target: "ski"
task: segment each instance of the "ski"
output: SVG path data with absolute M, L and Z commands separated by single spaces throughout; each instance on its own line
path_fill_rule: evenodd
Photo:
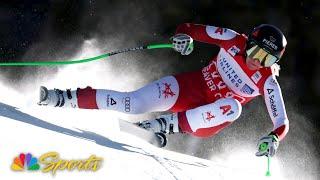
M 119 120 L 120 131 L 122 131 L 133 135 L 140 138 L 157 147 L 161 148 L 166 146 L 167 142 L 167 138 L 165 134 L 163 133 L 155 133 L 142 128 L 138 126 L 138 124 L 129 122 L 124 120 Z

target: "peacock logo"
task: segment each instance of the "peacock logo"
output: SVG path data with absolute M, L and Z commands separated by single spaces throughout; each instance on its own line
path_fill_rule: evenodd
M 35 156 L 34 158 L 31 153 L 26 153 L 28 154 L 21 153 L 19 156 L 15 157 L 11 166 L 11 169 L 15 171 L 24 171 L 26 169 L 30 171 L 36 171 L 40 169 L 40 165 L 38 164 L 38 160 Z

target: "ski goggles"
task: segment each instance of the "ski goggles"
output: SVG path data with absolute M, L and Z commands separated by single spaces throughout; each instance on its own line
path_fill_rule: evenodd
M 255 59 L 259 60 L 260 64 L 265 67 L 269 67 L 271 66 L 279 60 L 279 58 L 271 54 L 264 49 L 255 44 L 255 45 L 246 50 L 247 57 L 252 58 L 250 59 Z

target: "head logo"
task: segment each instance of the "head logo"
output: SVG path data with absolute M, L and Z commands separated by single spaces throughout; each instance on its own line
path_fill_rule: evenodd
M 278 50 L 278 46 L 273 43 L 273 42 L 266 39 L 264 39 L 261 41 L 270 47 L 275 50 Z
M 15 157 L 13 162 L 11 166 L 11 169 L 15 171 L 24 171 L 26 169 L 30 171 L 35 171 L 40 169 L 40 167 L 38 163 L 38 159 L 32 156 L 33 155 L 29 153 L 25 154 L 21 153 L 18 157 Z
M 276 40 L 273 36 L 270 36 L 270 41 L 274 43 Z

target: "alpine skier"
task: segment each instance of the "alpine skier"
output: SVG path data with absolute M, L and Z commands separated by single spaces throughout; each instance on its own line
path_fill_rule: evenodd
M 68 89 L 64 91 L 57 89 L 48 90 L 45 86 L 40 87 L 40 100 L 39 105 L 45 105 L 57 107 L 62 107 L 115 110 L 120 112 L 134 114 L 158 111 L 169 111 L 173 113 L 162 115 L 156 119 L 140 122 L 140 126 L 151 131 L 165 133 L 187 133 L 199 137 L 209 137 L 214 135 L 237 119 L 241 114 L 242 106 L 254 98 L 260 95 L 264 96 L 266 106 L 274 126 L 273 130 L 258 141 L 258 149 L 257 156 L 274 156 L 280 142 L 285 136 L 290 128 L 280 87 L 276 79 L 280 68 L 277 63 L 284 53 L 287 42 L 283 33 L 275 26 L 268 24 L 263 24 L 255 27 L 248 37 L 244 34 L 239 34 L 231 29 L 197 24 L 185 23 L 178 26 L 175 34 L 172 39 L 174 50 L 184 55 L 189 55 L 193 50 L 193 40 L 220 46 L 220 51 L 207 66 L 197 71 L 185 73 L 164 77 L 132 92 L 120 92 L 111 90 L 87 88 L 74 90 Z

